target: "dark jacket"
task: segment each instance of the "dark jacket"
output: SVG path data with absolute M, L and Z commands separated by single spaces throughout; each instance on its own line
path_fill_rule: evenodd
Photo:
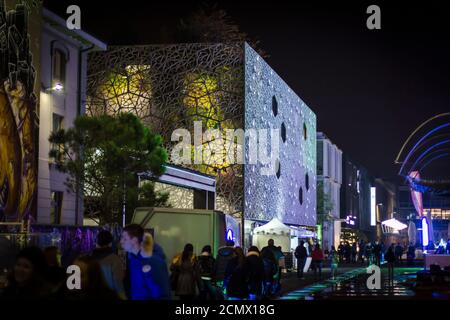
M 397 256 L 401 256 L 403 253 L 403 247 L 399 245 L 398 244 L 395 248 L 395 255 Z
M 253 294 L 257 296 L 261 296 L 263 287 L 264 275 L 264 264 L 262 260 L 257 253 L 253 252 L 249 252 L 245 260 L 245 268 L 247 275 L 248 286 L 249 294 Z
M 41 300 L 39 299 L 45 300 L 51 297 L 52 291 L 52 287 L 46 282 L 40 278 L 35 278 L 30 283 L 25 286 L 21 287 L 17 285 L 15 281 L 11 279 L 9 281 L 9 285 L 5 288 L 3 292 L 0 296 L 0 300 Z
M 275 264 L 272 259 L 266 258 L 263 259 L 264 271 L 264 281 L 267 282 L 272 282 L 275 275 L 277 274 L 278 270 L 277 266 Z
M 391 247 L 390 247 L 387 252 L 385 256 L 386 261 L 389 263 L 394 263 L 396 259 L 395 252 L 394 254 L 394 249 Z
M 298 245 L 296 249 L 295 250 L 295 257 L 298 259 L 303 259 L 307 258 L 307 253 L 306 248 L 302 245 Z
M 239 265 L 237 257 L 233 257 L 227 265 L 224 277 L 228 279 L 227 292 L 227 296 L 231 297 L 243 299 L 247 298 L 249 293 L 248 287 L 248 283 L 246 266 L 245 261 L 243 264 Z
M 182 261 L 181 256 L 183 255 L 179 254 L 171 261 L 170 271 L 177 274 L 177 279 L 175 287 L 175 295 L 179 296 L 188 295 L 196 295 L 200 288 L 200 271 L 199 267 L 198 262 L 194 254 L 189 261 Z
M 122 297 L 126 296 L 123 284 L 125 273 L 124 267 L 121 259 L 113 251 L 109 246 L 105 248 L 97 248 L 93 251 L 92 256 L 100 265 L 105 282 L 109 288 L 115 292 Z
M 213 276 L 214 271 L 215 259 L 210 255 L 205 255 L 201 254 L 203 255 L 198 256 L 198 261 L 200 272 L 200 277 L 203 279 L 207 280 L 211 280 Z
M 226 269 L 228 264 L 233 257 L 234 253 L 234 248 L 232 247 L 221 247 L 218 251 L 217 257 L 214 269 L 214 275 L 215 281 L 223 281 L 224 279 Z

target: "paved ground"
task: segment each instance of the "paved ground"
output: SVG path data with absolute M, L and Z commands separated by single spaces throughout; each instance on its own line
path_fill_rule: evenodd
M 399 266 L 395 269 L 395 273 L 393 281 L 389 281 L 387 274 L 387 268 L 382 265 L 381 284 L 381 290 L 372 290 L 368 289 L 366 283 L 369 276 L 366 272 L 366 266 L 356 265 L 341 266 L 337 277 L 330 279 L 330 269 L 326 267 L 323 271 L 323 280 L 315 280 L 312 270 L 308 272 L 304 279 L 297 279 L 296 273 L 287 273 L 282 281 L 282 293 L 281 300 L 287 300 L 312 299 L 316 300 L 333 299 L 393 299 L 400 300 L 422 298 L 429 298 L 424 296 L 419 296 L 414 289 L 414 285 L 417 271 L 423 268 L 419 266 L 413 267 Z

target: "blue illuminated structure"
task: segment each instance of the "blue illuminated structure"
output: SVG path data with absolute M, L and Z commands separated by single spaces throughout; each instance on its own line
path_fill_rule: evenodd
M 415 151 L 418 146 L 421 143 L 428 137 L 434 133 L 446 127 L 450 127 L 450 123 L 446 123 L 444 124 L 439 126 L 433 129 L 423 136 L 413 147 L 410 151 L 405 159 L 406 160 L 404 160 L 399 173 L 401 174 L 406 164 L 411 156 Z M 411 167 L 414 168 L 414 165 Z
M 412 168 L 411 171 L 412 171 L 420 160 L 433 149 L 439 146 L 450 142 L 450 140 L 445 140 L 443 141 L 442 141 L 433 145 L 426 150 L 418 157 L 414 163 L 411 168 Z
M 422 220 L 422 244 L 425 249 L 426 249 L 427 245 L 428 247 L 429 241 L 429 228 L 428 221 L 426 217 L 423 217 Z

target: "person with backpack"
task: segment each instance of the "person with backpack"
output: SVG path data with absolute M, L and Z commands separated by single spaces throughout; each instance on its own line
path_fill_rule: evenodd
M 225 272 L 224 276 L 224 280 L 227 284 L 226 291 L 226 295 L 228 300 L 239 300 L 246 299 L 249 293 L 248 286 L 247 273 L 245 263 L 245 256 L 242 248 L 237 246 L 234 250 L 234 254 L 232 258 L 228 263 Z
M 234 246 L 234 242 L 228 239 L 225 246 L 218 249 L 217 255 L 214 267 L 213 277 L 213 281 L 216 286 L 221 290 L 224 295 L 226 291 L 227 283 L 225 278 L 225 274 L 228 263 L 233 259 L 235 253 Z
M 295 256 L 297 260 L 297 277 L 299 278 L 303 278 L 303 270 L 305 266 L 306 260 L 308 255 L 306 249 L 304 245 L 304 241 L 302 240 L 295 250 Z
M 263 263 L 264 269 L 263 292 L 263 297 L 270 298 L 273 294 L 274 279 L 278 272 L 277 264 L 274 256 L 272 251 L 266 249 L 261 251 L 261 256 Z
M 245 269 L 248 288 L 249 293 L 248 298 L 250 300 L 256 300 L 261 298 L 263 292 L 264 270 L 264 265 L 262 260 L 260 257 L 260 252 L 256 246 L 251 246 L 248 251 L 247 255 L 245 259 Z
M 200 293 L 200 300 L 216 300 L 216 291 L 212 283 L 213 274 L 214 270 L 215 260 L 211 253 L 212 251 L 210 244 L 203 247 L 200 257 L 199 255 L 197 259 L 199 266 L 201 280 L 202 282 L 202 287 Z

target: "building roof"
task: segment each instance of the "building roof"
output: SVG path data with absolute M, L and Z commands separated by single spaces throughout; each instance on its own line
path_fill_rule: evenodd
M 107 50 L 107 44 L 103 42 L 91 35 L 82 30 L 71 30 L 67 28 L 66 21 L 62 18 L 46 8 L 42 8 L 42 14 L 44 22 L 45 22 L 54 28 L 66 35 L 76 40 L 82 44 L 87 45 L 93 45 L 95 49 L 100 50 Z

